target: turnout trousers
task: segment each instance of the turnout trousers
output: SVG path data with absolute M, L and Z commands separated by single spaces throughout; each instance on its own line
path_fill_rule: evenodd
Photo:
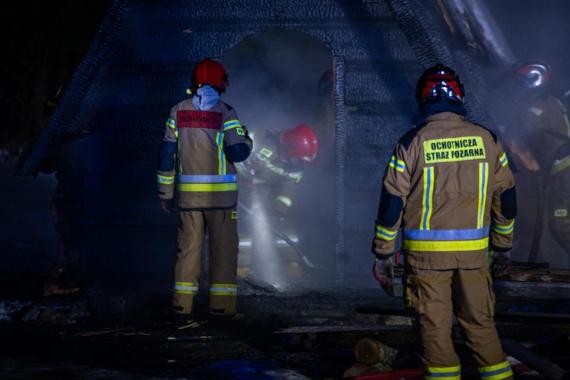
M 236 284 L 237 258 L 239 241 L 237 230 L 237 213 L 235 208 L 197 211 L 179 211 L 179 222 L 177 242 L 178 247 L 175 271 L 175 282 L 173 302 L 174 309 L 179 312 L 187 314 L 192 312 L 194 298 L 198 290 L 199 279 L 201 270 L 201 260 L 204 239 L 207 231 L 209 242 L 209 277 L 210 281 L 209 296 L 210 313 L 220 315 L 232 315 L 236 313 L 237 288 Z
M 471 269 L 433 270 L 418 269 L 409 267 L 405 278 L 407 303 L 414 309 L 416 315 L 421 338 L 422 360 L 426 369 L 425 379 L 442 380 L 457 380 L 461 378 L 461 369 L 459 359 L 453 347 L 452 334 L 452 326 L 454 311 L 458 322 L 464 332 L 466 344 L 478 364 L 481 378 L 487 380 L 512 379 L 512 372 L 501 346 L 494 322 L 494 296 L 491 277 L 487 268 Z

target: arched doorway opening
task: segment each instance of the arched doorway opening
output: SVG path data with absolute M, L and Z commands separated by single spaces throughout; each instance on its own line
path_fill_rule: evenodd
M 240 275 L 280 288 L 291 287 L 293 283 L 319 287 L 335 278 L 335 171 L 335 117 L 333 97 L 333 55 L 324 43 L 303 33 L 286 30 L 273 30 L 249 36 L 227 51 L 221 58 L 228 71 L 230 84 L 225 100 L 236 108 L 241 121 L 253 135 L 254 149 L 252 156 L 240 169 Z M 310 126 L 318 138 L 318 155 L 312 162 L 287 154 L 282 132 L 289 130 L 305 130 L 298 125 Z M 302 141 L 307 135 L 300 132 L 297 138 Z

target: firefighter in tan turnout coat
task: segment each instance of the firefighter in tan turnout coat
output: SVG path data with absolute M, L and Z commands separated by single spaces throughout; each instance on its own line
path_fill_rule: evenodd
M 233 108 L 220 100 L 220 96 L 228 85 L 227 75 L 222 64 L 214 60 L 206 59 L 197 64 L 193 76 L 193 95 L 172 108 L 166 125 L 158 174 L 159 196 L 163 209 L 168 211 L 176 189 L 179 218 L 177 261 L 175 269 L 174 310 L 186 315 L 192 312 L 194 297 L 198 290 L 202 249 L 206 230 L 209 236 L 210 314 L 230 316 L 236 313 L 236 280 L 238 245 L 237 222 L 237 184 L 236 171 L 233 163 L 243 161 L 248 157 L 252 147 L 252 142 Z
M 406 300 L 417 316 L 421 337 L 422 354 L 426 379 L 450 380 L 460 379 L 461 371 L 459 359 L 454 350 L 451 335 L 453 313 L 464 331 L 466 343 L 478 364 L 481 378 L 489 380 L 512 379 L 512 371 L 503 351 L 494 324 L 494 297 L 488 266 L 488 252 L 490 247 L 500 254 L 508 253 L 512 246 L 516 201 L 513 175 L 509 169 L 507 157 L 493 133 L 466 120 L 463 104 L 463 87 L 452 70 L 442 65 L 437 65 L 425 71 L 417 84 L 416 97 L 425 121 L 401 137 L 389 162 L 384 179 L 373 247 L 373 251 L 380 263 L 389 263 L 395 248 L 395 240 L 399 227 L 403 233 L 402 247 L 406 258 Z

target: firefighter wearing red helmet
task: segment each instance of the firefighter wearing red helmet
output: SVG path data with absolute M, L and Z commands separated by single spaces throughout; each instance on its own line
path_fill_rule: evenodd
M 194 297 L 198 289 L 203 241 L 207 231 L 209 238 L 210 290 L 210 313 L 215 315 L 230 316 L 236 313 L 236 279 L 238 246 L 237 223 L 237 175 L 234 163 L 241 162 L 248 157 L 252 147 L 252 143 L 245 128 L 239 120 L 235 110 L 219 99 L 229 83 L 223 64 L 210 59 L 205 59 L 196 65 L 193 76 L 192 96 L 180 102 L 172 108 L 166 124 L 158 173 L 158 190 L 162 208 L 168 212 L 172 210 L 171 202 L 175 199 L 178 211 L 179 223 L 177 243 L 178 251 L 175 270 L 174 309 L 185 319 L 192 311 Z
M 305 170 L 317 157 L 319 149 L 319 141 L 314 130 L 306 124 L 300 124 L 294 127 L 277 133 L 267 130 L 255 136 L 256 146 L 251 158 L 244 167 L 243 175 L 249 179 L 257 189 L 261 187 L 265 188 L 265 206 L 270 208 L 278 218 L 284 218 L 294 203 L 294 196 L 297 185 L 301 182 Z
M 287 238 L 296 244 L 300 227 L 290 218 L 292 209 L 295 208 L 295 196 L 306 171 L 316 160 L 319 150 L 319 141 L 313 128 L 306 124 L 301 124 L 279 132 L 268 130 L 252 133 L 252 137 L 255 142 L 255 149 L 248 161 L 238 165 L 242 185 L 250 185 L 250 190 L 239 201 L 253 215 L 259 215 L 269 225 L 269 229 Z M 267 281 L 277 284 L 286 278 L 268 278 L 269 267 L 276 268 L 285 276 L 299 277 L 302 273 L 303 263 L 307 263 L 308 258 L 296 248 L 292 253 L 286 249 L 276 251 L 274 257 L 267 257 L 267 250 L 275 248 L 280 244 L 274 241 L 275 247 L 267 247 L 264 242 L 268 231 L 254 226 L 251 231 L 253 242 L 251 259 L 247 260 L 248 254 L 242 256 L 247 264 L 243 267 L 245 272 L 253 271 L 252 279 Z
M 384 175 L 379 209 L 376 220 L 373 252 L 382 267 L 389 268 L 396 245 L 398 230 L 402 229 L 402 247 L 406 260 L 406 302 L 416 313 L 421 335 L 422 360 L 425 366 L 426 378 L 459 379 L 461 375 L 460 361 L 454 350 L 451 332 L 454 313 L 466 336 L 466 342 L 478 364 L 481 378 L 512 379 L 511 368 L 502 350 L 493 319 L 494 298 L 488 266 L 489 245 L 497 251 L 508 252 L 512 246 L 514 220 L 516 212 L 514 180 L 504 151 L 494 135 L 488 130 L 468 121 L 465 117 L 463 86 L 454 71 L 444 65 L 437 65 L 426 70 L 417 83 L 416 97 L 423 120 L 400 139 L 389 161 Z M 388 274 L 382 280 L 388 286 L 392 280 Z

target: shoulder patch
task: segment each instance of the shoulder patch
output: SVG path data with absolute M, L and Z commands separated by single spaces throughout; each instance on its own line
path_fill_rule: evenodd
M 411 143 L 416 136 L 418 132 L 423 126 L 424 125 L 421 126 L 412 128 L 407 132 L 400 138 L 399 143 L 401 145 L 407 150 L 411 144 Z

